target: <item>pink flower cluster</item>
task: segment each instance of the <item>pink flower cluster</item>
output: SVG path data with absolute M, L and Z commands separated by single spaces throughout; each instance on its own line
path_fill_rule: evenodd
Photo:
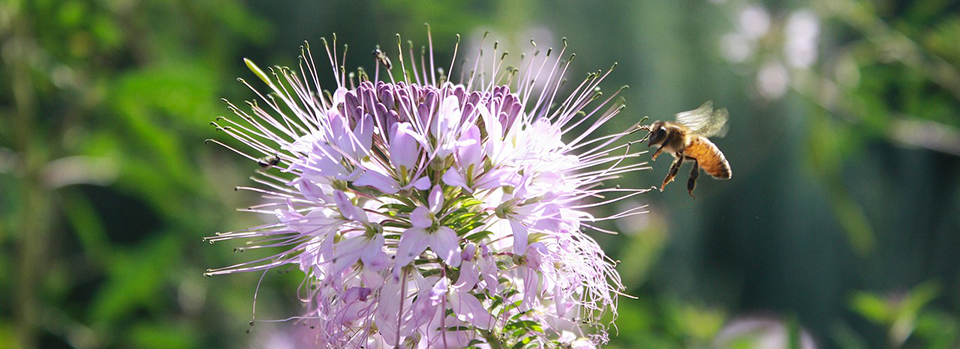
M 306 312 L 296 319 L 315 328 L 316 342 L 323 348 L 437 348 L 539 346 L 563 343 L 581 348 L 605 343 L 607 325 L 598 319 L 606 312 L 616 313 L 617 296 L 622 289 L 614 264 L 583 230 L 599 220 L 640 213 L 642 208 L 600 219 L 586 210 L 638 194 L 645 190 L 601 187 L 601 181 L 646 168 L 646 164 L 623 161 L 636 155 L 621 139 L 630 131 L 598 136 L 600 127 L 623 108 L 600 94 L 598 85 L 607 74 L 591 74 L 565 98 L 556 97 L 569 62 L 556 57 L 528 61 L 518 69 L 504 69 L 502 60 L 493 60 L 493 74 L 472 74 L 460 84 L 449 82 L 428 54 L 419 66 L 407 66 L 402 56 L 397 67 L 381 53 L 375 57 L 376 75 L 361 74 L 358 82 L 344 74 L 335 49 L 326 48 L 336 85 L 332 93 L 324 91 L 309 48 L 304 49 L 298 74 L 286 68 L 271 69 L 273 78 L 248 60 L 247 64 L 271 89 L 248 112 L 229 104 L 240 120 L 221 118 L 215 125 L 253 151 L 238 152 L 265 167 L 254 178 L 261 186 L 242 188 L 262 193 L 265 202 L 250 211 L 276 214 L 276 223 L 210 237 L 210 241 L 245 239 L 253 241 L 243 249 L 268 248 L 279 252 L 269 257 L 209 271 L 208 275 L 265 270 L 295 264 L 306 276 Z M 393 78 L 398 69 L 403 75 L 402 82 Z

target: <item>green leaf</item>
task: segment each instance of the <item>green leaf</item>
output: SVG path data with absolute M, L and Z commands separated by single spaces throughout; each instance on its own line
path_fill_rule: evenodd
M 525 329 L 531 331 L 539 332 L 543 332 L 542 328 L 539 323 L 534 321 L 528 320 L 518 321 L 512 322 L 504 326 L 504 331 L 514 331 L 520 329 Z
M 483 231 L 482 231 L 471 234 L 465 237 L 466 240 L 478 243 L 482 240 L 488 238 L 493 233 L 490 231 L 485 231 L 487 230 Z
M 165 291 L 164 282 L 170 272 L 174 270 L 180 255 L 180 243 L 177 239 L 175 234 L 166 234 L 159 238 L 143 242 L 134 251 L 121 251 L 109 266 L 109 282 L 98 294 L 92 306 L 91 314 L 94 321 L 100 321 L 110 323 L 116 323 L 136 310 L 143 308 L 149 309 L 163 305 L 157 299 L 162 299 Z
M 517 342 L 512 348 L 515 349 L 519 349 L 523 348 L 527 345 L 530 344 L 533 339 L 529 337 L 526 337 Z
M 853 310 L 865 318 L 879 325 L 887 325 L 893 322 L 894 315 L 894 311 L 883 299 L 876 295 L 864 292 L 858 292 L 852 297 L 851 306 Z
M 199 335 L 196 328 L 188 326 L 176 326 L 172 324 L 141 324 L 128 333 L 133 347 L 149 349 L 154 348 L 159 349 L 174 348 L 199 348 Z

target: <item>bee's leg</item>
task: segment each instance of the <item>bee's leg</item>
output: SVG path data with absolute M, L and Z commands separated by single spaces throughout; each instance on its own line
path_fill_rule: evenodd
M 630 132 L 629 134 L 631 134 L 637 131 L 644 130 L 648 131 L 647 132 L 641 139 L 628 142 L 627 144 L 628 146 L 633 144 L 646 142 L 652 134 L 648 125 L 643 125 Z
M 664 180 L 660 189 L 661 193 L 667 184 L 673 181 L 674 177 L 678 174 L 680 167 L 682 163 L 683 157 L 679 153 L 677 157 L 671 165 L 670 170 L 668 174 Z
M 658 156 L 663 152 L 663 146 L 661 145 L 654 153 L 651 158 L 651 159 L 655 161 Z
M 636 142 L 641 143 L 647 141 L 652 134 L 651 126 L 649 125 L 643 125 L 639 126 L 634 130 L 629 133 L 631 134 L 635 132 L 643 130 L 648 132 L 640 139 Z M 641 124 L 646 118 L 648 117 L 644 117 L 641 121 Z
M 700 169 L 697 160 L 693 158 L 687 157 L 686 159 L 692 160 L 693 162 L 692 168 L 690 174 L 687 185 L 689 194 L 693 197 L 696 198 L 693 194 L 696 185 L 696 181 L 700 174 Z

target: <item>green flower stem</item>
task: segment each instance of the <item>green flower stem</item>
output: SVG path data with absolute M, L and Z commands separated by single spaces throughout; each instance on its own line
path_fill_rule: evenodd
M 500 341 L 491 331 L 487 330 L 482 330 L 481 332 L 489 345 L 490 345 L 491 349 L 502 349 L 503 345 Z

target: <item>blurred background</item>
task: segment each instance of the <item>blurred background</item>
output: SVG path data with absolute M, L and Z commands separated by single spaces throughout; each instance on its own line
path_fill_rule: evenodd
M 457 32 L 463 36 L 461 52 L 469 52 L 485 30 L 513 53 L 528 49 L 531 37 L 542 47 L 559 47 L 563 36 L 576 56 L 569 79 L 620 63 L 604 87 L 610 91 L 627 84 L 627 108 L 607 131 L 621 130 L 645 115 L 666 120 L 709 99 L 731 111 L 729 134 L 714 140 L 732 164 L 734 179 L 724 182 L 701 177 L 695 200 L 685 193 L 686 168 L 665 193 L 651 192 L 611 210 L 649 204 L 649 214 L 609 224 L 621 235 L 593 234 L 615 258 L 632 299 L 620 298 L 618 329 L 609 348 L 959 348 L 960 337 L 960 3 L 948 0 L 884 1 L 845 0 L 783 1 L 713 0 L 653 1 L 574 1 L 357 0 L 296 2 L 185 0 L 3 0 L 0 9 L 0 348 L 296 348 L 302 335 L 292 323 L 249 325 L 259 273 L 203 278 L 203 270 L 250 259 L 221 244 L 211 246 L 200 240 L 217 232 L 257 225 L 262 218 L 234 211 L 257 201 L 254 195 L 231 189 L 246 184 L 258 165 L 202 140 L 218 136 L 208 122 L 228 112 L 220 97 L 237 102 L 255 97 L 235 77 L 256 80 L 241 61 L 246 56 L 263 65 L 294 65 L 304 39 L 319 47 L 322 35 L 349 44 L 347 69 L 374 65 L 370 52 L 379 44 L 395 55 L 395 32 L 422 45 L 426 42 L 425 22 L 431 23 L 438 62 L 449 62 Z M 257 318 L 277 320 L 300 312 L 295 296 L 302 274 L 294 273 L 269 273 L 258 292 Z M 659 185 L 671 160 L 667 157 L 653 163 L 654 170 L 633 174 L 614 184 L 644 187 Z

